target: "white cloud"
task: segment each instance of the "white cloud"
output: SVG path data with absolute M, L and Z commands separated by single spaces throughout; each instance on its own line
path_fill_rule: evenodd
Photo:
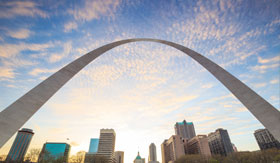
M 21 30 L 13 31 L 8 31 L 7 34 L 8 35 L 11 37 L 18 39 L 25 39 L 29 37 L 31 32 L 27 29 L 19 29 Z
M 265 73 L 268 69 L 273 69 L 278 68 L 280 64 L 278 63 L 273 63 L 275 64 L 263 65 L 257 65 L 253 67 L 251 67 L 252 70 L 257 71 L 261 73 Z
M 257 83 L 253 85 L 254 87 L 259 88 L 264 87 L 268 84 L 264 83 Z
M 271 84 L 275 84 L 279 83 L 279 79 L 274 79 L 270 81 Z
M 279 101 L 279 97 L 275 96 L 271 96 L 270 99 L 273 101 Z
M 30 16 L 35 17 L 39 16 L 45 18 L 49 16 L 42 10 L 38 8 L 38 4 L 34 3 L 36 2 L 28 1 L 8 1 L 4 3 L 1 3 L 0 18 L 12 18 L 18 16 Z
M 258 57 L 258 63 L 265 64 L 269 63 L 278 62 L 280 61 L 280 54 L 277 55 L 277 56 L 270 58 L 265 59 L 260 57 Z
M 69 22 L 65 24 L 64 27 L 64 32 L 69 32 L 78 28 L 78 26 L 76 22 Z
M 63 51 L 60 53 L 55 53 L 51 55 L 50 56 L 48 60 L 48 61 L 52 63 L 57 62 L 61 60 L 67 56 L 69 55 L 72 50 L 72 43 L 73 42 L 69 41 L 63 44 Z
M 86 0 L 85 3 L 84 7 L 80 8 L 77 8 L 73 10 L 70 10 L 69 13 L 73 15 L 76 20 L 82 20 L 89 21 L 93 19 L 98 19 L 103 16 L 110 16 L 110 17 L 114 16 L 114 13 L 117 9 L 120 3 L 120 0 L 93 0 L 95 1 L 90 0 Z
M 12 68 L 0 67 L 0 77 L 3 78 L 14 78 L 15 77 L 15 73 L 13 69 Z
M 0 45 L 0 57 L 8 58 L 11 57 L 18 55 L 21 51 L 27 50 L 36 51 L 43 51 L 47 49 L 48 48 L 52 47 L 53 45 L 52 43 L 38 44 L 32 44 L 21 43 L 17 44 L 4 44 Z
M 37 76 L 41 74 L 50 73 L 56 72 L 58 69 L 57 68 L 53 69 L 48 69 L 36 68 L 29 72 L 30 75 Z
M 205 84 L 201 86 L 203 87 L 201 88 L 205 88 L 208 89 L 213 87 L 213 84 Z

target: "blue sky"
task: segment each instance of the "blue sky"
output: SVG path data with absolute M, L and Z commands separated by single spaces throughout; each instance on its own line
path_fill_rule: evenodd
M 143 37 L 163 39 L 184 45 L 204 55 L 224 68 L 242 81 L 277 108 L 279 110 L 280 46 L 280 2 L 271 0 L 245 1 L 200 1 L 180 0 L 176 1 L 142 0 L 131 1 L 127 0 L 61 1 L 6 1 L 0 0 L 0 111 L 60 68 L 82 55 L 102 45 L 122 39 Z M 160 144 L 174 133 L 174 123 L 185 119 L 194 123 L 197 134 L 207 134 L 221 127 L 227 129 L 233 142 L 239 150 L 257 150 L 258 146 L 253 136 L 254 129 L 264 128 L 229 91 L 208 72 L 194 61 L 175 49 L 155 43 L 139 42 L 124 45 L 113 49 L 97 59 L 83 70 L 68 83 L 54 96 L 28 121 L 24 127 L 32 128 L 35 132 L 30 148 L 42 148 L 44 141 L 66 141 L 67 137 L 72 145 L 72 153 L 82 150 L 88 151 L 90 138 L 98 137 L 100 128 L 114 128 L 117 134 L 116 149 L 125 151 L 125 162 L 131 162 L 136 156 L 139 147 L 141 157 L 148 158 L 148 145 L 153 142 L 157 145 L 158 158 L 161 162 Z M 7 153 L 13 140 L 13 138 L 0 150 L 3 154 Z

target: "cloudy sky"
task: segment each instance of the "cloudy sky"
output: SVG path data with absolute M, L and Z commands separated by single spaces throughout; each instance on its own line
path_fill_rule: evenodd
M 280 71 L 280 2 L 273 0 L 244 1 L 240 0 L 234 1 L 227 0 L 221 1 L 213 0 L 209 1 L 179 0 L 168 1 L 156 0 L 128 0 L 58 1 L 54 0 L 44 1 L 12 1 L 0 0 L 0 112 L 29 90 L 71 61 L 100 46 L 118 40 L 130 38 L 157 38 L 175 42 L 190 48 L 209 58 L 237 77 L 278 109 L 280 104 L 279 100 L 280 92 L 279 83 Z M 24 126 L 33 129 L 35 133 L 30 148 L 42 148 L 44 142 L 49 141 L 67 142 L 72 144 L 72 155 L 81 150 L 87 151 L 89 147 L 89 139 L 99 137 L 100 128 L 113 128 L 116 132 L 116 150 L 125 151 L 125 162 L 132 162 L 136 156 L 138 148 L 142 157 L 148 158 L 148 147 L 153 141 L 157 147 L 158 158 L 161 162 L 160 144 L 174 133 L 174 123 L 185 120 L 194 122 L 196 134 L 208 134 L 218 128 L 224 128 L 228 130 L 232 142 L 242 151 L 259 149 L 253 134 L 254 130 L 264 128 L 229 91 L 201 66 L 178 50 L 157 43 L 143 42 L 125 44 L 107 52 L 85 68 L 70 81 L 45 104 Z M 7 154 L 14 137 L 0 150 L 0 154 Z

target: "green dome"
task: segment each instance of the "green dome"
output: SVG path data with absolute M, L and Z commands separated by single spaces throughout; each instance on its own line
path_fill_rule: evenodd
M 141 157 L 138 150 L 138 154 L 136 158 L 136 159 L 140 159 L 141 161 Z

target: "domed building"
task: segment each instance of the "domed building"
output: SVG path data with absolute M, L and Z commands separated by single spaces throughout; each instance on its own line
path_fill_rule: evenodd
M 140 153 L 139 155 L 139 151 L 138 150 L 138 154 L 134 161 L 134 163 L 145 163 L 145 158 L 141 158 Z

